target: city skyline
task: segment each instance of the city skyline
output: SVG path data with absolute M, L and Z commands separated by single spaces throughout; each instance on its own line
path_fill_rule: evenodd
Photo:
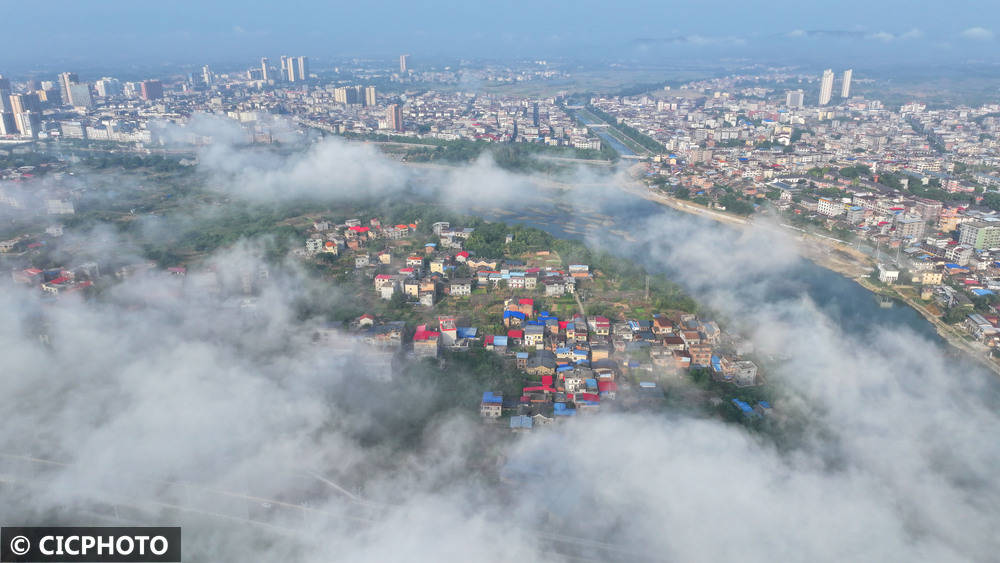
M 0 66 L 65 63 L 103 58 L 109 63 L 152 61 L 182 62 L 210 58 L 212 63 L 248 57 L 259 51 L 278 51 L 285 47 L 321 58 L 344 56 L 396 56 L 404 52 L 427 58 L 455 55 L 454 45 L 463 45 L 460 57 L 558 56 L 583 60 L 632 59 L 640 60 L 680 54 L 708 59 L 742 56 L 799 62 L 863 57 L 872 64 L 906 61 L 918 57 L 927 62 L 997 61 L 995 29 L 983 25 L 982 5 L 961 0 L 944 7 L 913 10 L 899 0 L 872 3 L 850 0 L 831 13 L 788 0 L 782 0 L 765 10 L 744 3 L 725 2 L 730 18 L 706 22 L 699 7 L 636 0 L 615 10 L 601 9 L 594 3 L 542 5 L 517 1 L 510 9 L 485 20 L 475 18 L 476 7 L 452 6 L 443 11 L 396 2 L 382 3 L 387 15 L 371 6 L 328 6 L 317 4 L 291 12 L 254 9 L 225 2 L 197 5 L 199 18 L 179 18 L 183 5 L 162 6 L 115 2 L 98 16 L 83 5 L 66 4 L 43 19 L 25 19 L 8 31 L 7 48 L 0 55 Z M 331 37 L 325 25 L 330 21 L 353 22 Z M 520 21 L 515 14 L 528 9 L 537 17 Z M 589 34 L 574 33 L 582 24 L 590 26 Z M 663 27 L 659 16 L 670 16 L 670 25 Z M 860 10 L 867 14 L 864 22 L 855 19 Z
M 990 561 L 1000 549 L 1000 442 L 987 437 L 1000 423 L 1000 65 L 988 7 L 964 0 L 924 11 L 903 0 L 846 0 L 834 7 L 778 0 L 769 3 L 541 2 L 496 6 L 432 3 L 245 5 L 233 2 L 146 4 L 58 4 L 41 18 L 17 20 L 0 51 L 0 409 L 7 415 L 0 437 L 0 497 L 10 526 L 171 526 L 183 533 L 184 561 L 728 561 Z M 48 541 L 4 528 L 3 551 Z

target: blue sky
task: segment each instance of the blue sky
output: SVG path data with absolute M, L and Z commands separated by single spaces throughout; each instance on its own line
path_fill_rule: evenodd
M 705 58 L 766 57 L 772 60 L 826 60 L 839 57 L 889 62 L 996 60 L 1000 25 L 1000 1 L 958 0 L 926 6 L 912 0 L 842 0 L 819 3 L 806 0 L 772 0 L 765 2 L 718 0 L 690 2 L 636 0 L 618 2 L 522 0 L 494 3 L 447 1 L 294 2 L 202 1 L 143 2 L 129 1 L 84 2 L 56 0 L 43 12 L 25 9 L 5 11 L 16 19 L 5 26 L 0 67 L 61 64 L 89 60 L 154 64 L 241 61 L 263 55 L 302 53 L 320 60 L 340 56 L 389 56 L 403 51 L 426 57 L 502 57 L 506 56 L 657 59 L 665 57 Z

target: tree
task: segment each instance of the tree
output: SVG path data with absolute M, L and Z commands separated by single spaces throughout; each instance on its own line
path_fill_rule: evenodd
M 964 307 L 954 307 L 949 310 L 944 317 L 944 321 L 949 324 L 954 324 L 962 321 L 969 315 L 969 310 Z
M 405 295 L 402 290 L 397 289 L 393 293 L 389 301 L 389 304 L 392 309 L 398 310 L 404 307 L 406 303 Z
M 983 194 L 983 204 L 991 209 L 996 210 L 1000 210 L 1000 192 L 987 192 Z
M 729 212 L 744 216 L 752 214 L 754 212 L 754 208 L 753 204 L 730 194 L 725 194 L 719 201 Z

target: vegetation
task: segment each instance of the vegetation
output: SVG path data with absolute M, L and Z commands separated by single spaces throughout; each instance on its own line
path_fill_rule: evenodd
M 755 209 L 753 204 L 735 195 L 727 193 L 719 199 L 719 203 L 726 208 L 727 211 L 739 215 L 747 216 L 753 213 Z
M 491 154 L 498 165 L 504 168 L 513 170 L 546 168 L 544 160 L 537 158 L 546 156 L 587 160 L 617 160 L 618 154 L 609 147 L 603 147 L 599 150 L 577 148 L 569 146 L 552 146 L 541 143 L 499 143 L 482 140 L 475 141 L 466 139 L 452 140 L 385 135 L 363 135 L 344 133 L 344 137 L 411 145 L 426 145 L 427 148 L 416 147 L 406 152 L 407 160 L 414 162 L 428 162 L 435 161 L 453 163 L 464 163 L 474 161 L 484 153 Z

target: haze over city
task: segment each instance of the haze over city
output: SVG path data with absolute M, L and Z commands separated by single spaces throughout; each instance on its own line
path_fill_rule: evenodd
M 355 57 L 389 56 L 399 52 L 413 52 L 428 59 L 535 57 L 589 61 L 632 60 L 646 62 L 683 57 L 708 62 L 722 58 L 757 59 L 768 62 L 819 62 L 867 64 L 997 62 L 995 29 L 987 15 L 992 8 L 977 0 L 965 0 L 916 6 L 904 0 L 863 1 L 848 0 L 829 7 L 791 0 L 764 2 L 714 2 L 709 6 L 679 2 L 634 1 L 611 5 L 601 2 L 513 2 L 492 10 L 476 3 L 437 1 L 432 2 L 318 3 L 278 5 L 226 1 L 203 3 L 185 1 L 166 4 L 111 1 L 96 6 L 63 1 L 43 19 L 14 16 L 15 24 L 6 33 L 0 64 L 6 67 L 78 62 L 99 67 L 103 64 L 224 63 L 266 52 L 296 50 L 322 60 Z
M 823 6 L 781 0 L 765 3 L 368 3 L 61 3 L 44 18 L 21 18 L 5 34 L 0 52 L 0 320 L 0 520 L 4 558 L 18 544 L 7 535 L 12 526 L 180 526 L 185 561 L 576 561 L 990 561 L 1000 549 L 1000 442 L 990 437 L 1000 422 L 1000 62 L 997 58 L 998 7 L 965 1 L 923 8 L 903 1 L 849 1 Z

